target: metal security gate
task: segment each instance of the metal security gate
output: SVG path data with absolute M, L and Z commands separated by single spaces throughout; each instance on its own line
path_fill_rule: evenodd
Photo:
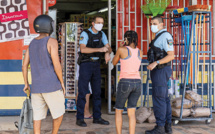
M 144 4 L 146 0 L 116 0 L 116 50 L 118 49 L 118 45 L 123 39 L 124 33 L 128 30 L 133 30 L 137 32 L 138 36 L 138 48 L 140 48 L 143 52 L 143 58 L 140 70 L 141 78 L 143 83 L 142 86 L 140 102 L 141 103 L 137 106 L 142 106 L 143 104 L 143 92 L 146 85 L 147 72 L 146 67 L 148 64 L 146 60 L 149 41 L 149 35 L 147 34 L 150 29 L 149 23 L 147 23 L 147 19 L 146 17 L 141 10 L 140 6 Z M 214 48 L 215 40 L 215 30 L 214 26 L 215 22 L 215 10 L 213 7 L 215 7 L 215 1 L 213 0 L 197 0 L 197 4 L 203 4 L 212 5 L 212 10 L 213 22 L 212 29 L 213 27 L 213 48 L 212 57 L 215 57 L 215 46 Z M 108 113 L 110 114 L 114 114 L 113 107 L 111 103 L 112 99 L 111 88 L 111 72 L 110 65 L 109 63 L 108 86 Z M 172 0 L 171 5 L 169 6 L 174 6 L 187 7 L 192 0 Z M 165 18 L 165 22 L 164 22 L 166 27 L 169 32 L 172 32 L 172 28 L 168 28 L 170 27 L 170 21 L 166 18 L 169 18 L 170 13 L 166 11 L 164 18 Z M 109 44 L 111 41 L 111 10 L 109 10 Z M 118 75 L 120 71 L 120 62 L 116 67 L 116 81 L 115 83 L 118 83 Z M 109 9 L 111 9 L 111 0 L 108 0 Z M 152 104 L 148 102 L 146 106 L 152 106 Z M 214 89 L 213 88 L 213 92 L 215 92 L 215 85 L 213 85 Z M 215 104 L 215 99 L 213 99 L 213 100 Z M 214 63 L 213 65 L 213 70 L 214 68 Z M 209 37 L 206 38 L 209 39 Z M 116 85 L 117 88 L 117 84 Z

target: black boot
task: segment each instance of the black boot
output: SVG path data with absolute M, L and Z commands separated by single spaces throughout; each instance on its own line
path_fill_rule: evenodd
M 153 128 L 155 129 L 145 131 L 145 134 L 165 134 L 165 132 L 164 127 L 158 126 L 157 125 Z
M 109 122 L 101 118 L 99 119 L 93 119 L 93 123 L 98 124 L 105 125 L 109 125 Z
M 76 125 L 80 126 L 81 127 L 87 127 L 87 125 L 84 120 L 85 119 L 77 119 L 76 121 Z
M 171 128 L 172 124 L 170 123 L 166 123 L 165 126 L 165 132 L 168 134 L 172 134 L 172 126 Z

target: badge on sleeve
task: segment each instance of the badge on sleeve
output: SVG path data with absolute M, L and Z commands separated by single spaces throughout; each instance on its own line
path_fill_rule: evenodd
M 173 44 L 173 40 L 171 39 L 167 39 L 168 47 L 172 46 Z
M 80 38 L 80 40 L 81 42 L 84 38 L 82 35 Z

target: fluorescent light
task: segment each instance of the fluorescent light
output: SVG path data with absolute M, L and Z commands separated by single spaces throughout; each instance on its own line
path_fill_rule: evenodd
M 108 7 L 101 9 L 97 12 L 104 12 L 108 11 Z M 114 5 L 113 7 L 110 8 L 113 9 L 114 9 Z
M 86 14 L 89 15 L 93 15 L 99 12 L 96 11 L 93 11 Z
M 102 9 L 101 9 L 97 12 L 104 12 L 108 11 L 108 8 L 104 8 Z

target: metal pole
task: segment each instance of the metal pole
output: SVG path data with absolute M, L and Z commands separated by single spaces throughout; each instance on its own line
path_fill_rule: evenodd
M 108 113 L 111 114 L 111 97 L 112 99 L 111 94 L 111 71 L 110 66 L 110 62 L 109 60 L 108 67 Z M 111 45 L 111 0 L 108 0 L 108 40 L 110 47 Z
M 213 80 L 213 112 L 215 112 L 215 98 L 214 100 L 215 96 L 214 98 L 215 90 L 215 65 L 213 65 L 213 77 L 214 75 Z
M 43 1 L 43 14 L 47 13 L 46 12 L 46 7 L 47 3 L 46 2 L 48 1 L 44 0 Z
M 210 38 L 209 36 L 210 51 L 211 51 L 209 55 L 210 59 L 208 60 L 210 60 L 209 64 L 210 68 L 209 66 L 209 73 L 210 71 L 209 76 L 209 90 L 210 94 L 209 92 L 210 97 L 209 95 L 209 102 L 210 100 L 209 104 L 211 112 L 212 112 L 211 100 L 212 90 L 212 80 L 211 82 L 212 77 L 211 72 L 212 74 L 212 34 L 211 29 L 210 30 L 210 36 L 209 34 Z M 209 17 L 210 15 L 209 19 L 210 19 L 209 23 L 209 27 L 211 28 L 212 27 L 211 21 L 212 23 L 211 18 L 211 12 L 209 12 Z M 212 117 L 212 113 L 211 116 L 209 117 Z
M 213 39 L 213 45 L 212 43 L 213 47 L 213 56 L 215 53 L 215 8 L 214 10 L 215 6 L 215 1 L 213 0 L 213 37 L 214 41 Z
M 182 98 L 182 102 L 184 102 L 185 94 L 187 79 L 188 74 L 189 76 L 188 71 L 188 64 L 190 61 L 190 56 L 191 52 L 190 48 L 191 44 L 187 44 L 189 45 L 188 49 L 187 58 L 187 65 L 185 71 L 184 83 L 183 90 Z M 192 18 L 191 33 L 191 37 L 193 33 L 194 22 L 194 18 L 195 12 L 193 12 L 192 14 Z M 180 120 L 181 119 L 183 119 L 182 115 L 183 113 L 183 103 L 181 103 Z M 192 38 L 192 36 L 190 39 L 190 43 Z M 183 19 L 182 22 L 183 24 Z

